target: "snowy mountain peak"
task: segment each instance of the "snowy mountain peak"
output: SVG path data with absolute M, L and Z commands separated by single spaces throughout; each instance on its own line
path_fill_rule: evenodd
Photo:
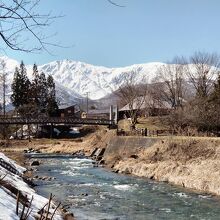
M 39 68 L 46 73 L 53 75 L 54 79 L 65 87 L 73 91 L 77 91 L 81 96 L 85 96 L 86 93 L 89 92 L 89 97 L 92 99 L 99 99 L 111 93 L 116 87 L 115 82 L 115 78 L 120 77 L 121 74 L 125 72 L 135 71 L 138 74 L 145 75 L 150 82 L 155 75 L 158 66 L 164 65 L 158 62 L 143 64 L 135 64 L 127 67 L 113 68 L 109 68 L 101 66 L 94 66 L 90 64 L 68 60 L 64 60 L 62 61 L 56 61 L 43 65 Z
M 111 68 L 100 66 L 96 66 L 82 62 L 65 59 L 60 61 L 54 61 L 44 65 L 38 66 L 39 72 L 43 71 L 47 75 L 52 75 L 55 81 L 57 90 L 57 96 L 60 100 L 61 103 L 70 103 L 79 102 L 79 100 L 86 96 L 86 93 L 89 93 L 89 98 L 95 100 L 102 98 L 107 95 L 111 94 L 118 87 L 115 83 L 115 79 L 121 77 L 123 73 L 133 71 L 137 74 L 141 76 L 145 76 L 149 83 L 156 75 L 157 68 L 164 64 L 162 63 L 156 62 L 141 64 L 135 64 L 127 67 Z M 5 56 L 1 56 L 0 61 L 3 60 L 6 64 L 6 71 L 8 74 L 8 84 L 11 84 L 13 78 L 15 67 L 20 65 L 20 62 L 9 58 Z M 27 70 L 29 78 L 32 74 L 32 65 L 26 65 Z M 9 87 L 8 96 L 10 95 L 10 85 Z M 10 102 L 10 99 L 7 100 Z

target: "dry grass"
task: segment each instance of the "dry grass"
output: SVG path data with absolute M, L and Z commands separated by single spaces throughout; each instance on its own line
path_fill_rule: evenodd
M 138 122 L 136 126 L 138 128 L 147 128 L 149 130 L 165 130 L 169 129 L 168 127 L 162 124 L 160 118 L 158 117 L 148 117 L 146 118 L 138 118 Z
M 151 178 L 156 180 L 170 182 L 170 183 L 201 191 L 220 195 L 220 138 L 198 137 L 177 137 L 159 137 L 157 142 L 150 147 L 143 148 L 137 153 L 138 159 L 130 158 L 123 158 L 114 165 L 114 169 L 118 170 L 121 172 L 125 172 L 125 171 L 138 176 Z
M 220 139 L 214 138 L 195 138 L 189 137 L 191 138 L 185 137 L 166 137 L 164 138 L 160 138 L 160 140 L 150 148 L 145 149 L 141 156 L 143 158 L 146 160 L 154 161 L 167 161 L 171 159 L 174 161 L 180 162 L 184 162 L 184 163 L 189 160 L 194 160 L 198 158 L 206 160 L 207 158 L 212 159 L 218 157 L 216 156 L 220 157 L 216 154 L 220 149 Z
M 163 125 L 158 117 L 146 117 L 148 118 L 141 117 L 143 118 L 138 118 L 138 123 L 136 124 L 136 128 L 147 128 L 149 130 L 168 130 L 169 128 L 167 126 Z M 130 129 L 130 121 L 126 119 L 122 119 L 124 120 L 120 120 L 118 125 L 119 127 L 119 129 L 124 129 L 122 130 L 129 131 Z
M 130 125 L 131 125 L 129 120 L 125 119 L 121 120 L 118 122 L 118 129 L 122 129 L 126 131 L 129 131 L 130 129 Z

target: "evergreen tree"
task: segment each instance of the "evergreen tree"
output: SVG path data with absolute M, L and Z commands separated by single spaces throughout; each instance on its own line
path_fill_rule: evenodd
M 39 73 L 37 67 L 37 66 L 35 63 L 33 66 L 33 73 L 34 81 L 38 79 L 39 77 Z
M 47 84 L 47 80 L 45 74 L 42 72 L 39 77 L 39 92 L 38 90 L 39 97 L 38 102 L 39 100 L 39 106 L 40 112 L 44 113 L 46 112 L 47 104 L 48 91 Z
M 12 85 L 12 93 L 11 97 L 12 103 L 19 112 L 21 108 L 22 108 L 30 103 L 30 82 L 27 76 L 27 74 L 25 66 L 22 60 L 19 70 L 16 66 L 14 77 Z M 23 110 L 22 111 L 23 113 Z
M 13 81 L 11 86 L 12 90 L 11 100 L 13 105 L 16 109 L 21 105 L 20 98 L 20 87 L 19 83 L 20 79 L 20 73 L 18 67 L 16 67 L 15 70 Z
M 30 85 L 31 85 L 29 80 L 27 76 L 27 73 L 26 68 L 23 62 L 23 60 L 20 65 L 20 79 L 19 83 L 20 89 L 20 96 L 21 106 L 26 105 L 30 103 Z
M 36 115 L 40 113 L 46 113 L 49 115 L 53 116 L 56 112 L 58 108 L 58 103 L 57 105 L 56 97 L 55 84 L 52 76 L 50 74 L 47 79 L 44 73 L 39 74 L 36 63 L 33 67 L 33 79 L 31 84 L 27 76 L 26 70 L 25 66 L 23 62 L 21 62 L 20 67 L 15 69 L 14 77 L 12 85 L 12 93 L 11 97 L 12 103 L 21 115 L 30 116 Z
M 40 100 L 39 102 L 40 96 L 40 76 L 38 71 L 37 66 L 38 65 L 34 64 L 33 69 L 33 74 L 32 72 L 33 79 L 31 83 L 31 99 L 32 105 L 35 110 L 35 113 L 39 113 L 40 109 Z
M 47 87 L 48 91 L 47 104 L 47 111 L 48 115 L 52 116 L 56 113 L 58 109 L 58 105 L 56 99 L 56 95 L 55 84 L 52 76 L 50 74 L 47 79 Z

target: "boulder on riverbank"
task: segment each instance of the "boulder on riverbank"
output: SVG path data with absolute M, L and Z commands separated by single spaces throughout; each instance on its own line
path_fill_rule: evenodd
M 35 160 L 31 162 L 30 165 L 31 166 L 39 166 L 40 164 L 41 163 L 37 160 Z

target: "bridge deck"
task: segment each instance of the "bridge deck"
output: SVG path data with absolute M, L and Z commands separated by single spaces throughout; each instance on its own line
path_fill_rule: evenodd
M 77 124 L 96 125 L 113 125 L 114 123 L 114 121 L 113 120 L 101 119 L 81 118 L 63 118 L 53 117 L 35 118 L 30 118 L 14 117 L 8 118 L 0 118 L 0 125 L 20 124 L 58 124 L 73 125 Z

